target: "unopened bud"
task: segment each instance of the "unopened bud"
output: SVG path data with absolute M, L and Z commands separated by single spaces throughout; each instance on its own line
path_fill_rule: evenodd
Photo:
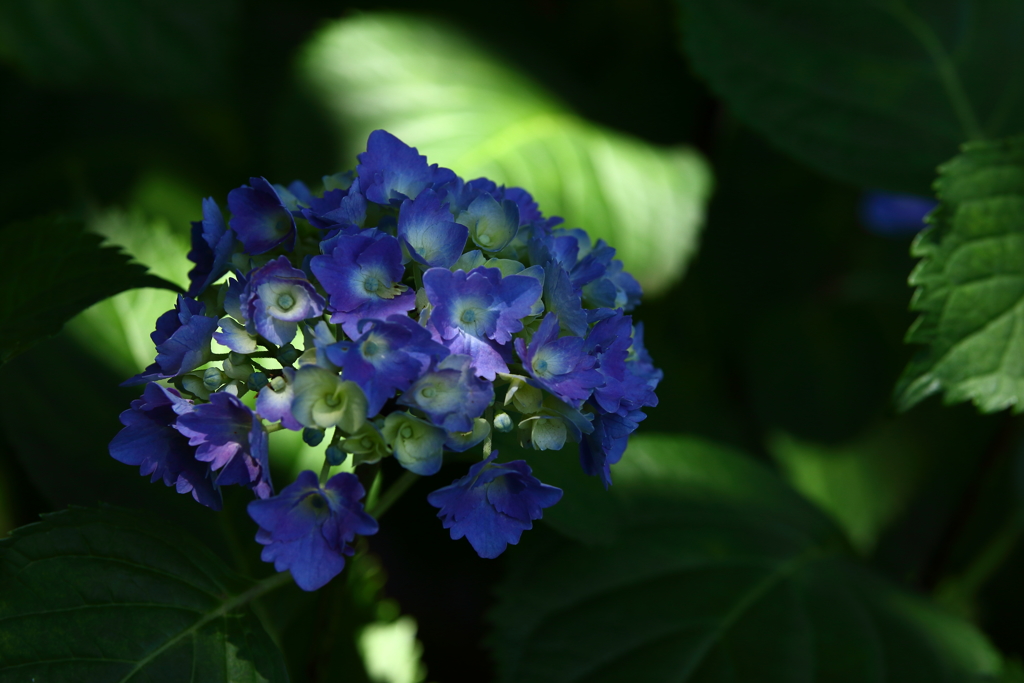
M 224 385 L 229 379 L 221 369 L 214 367 L 209 367 L 204 372 L 202 382 L 207 391 L 215 391 Z
M 499 412 L 494 416 L 493 423 L 496 431 L 504 433 L 510 432 L 513 428 L 513 422 L 511 418 L 507 413 Z
M 300 356 L 300 352 L 291 345 L 287 344 L 279 348 L 277 359 L 281 365 L 288 366 L 292 365 Z
M 269 383 L 269 378 L 262 372 L 253 372 L 247 380 L 247 384 L 250 389 L 257 392 Z
M 327 447 L 325 455 L 328 462 L 331 466 L 337 466 L 342 464 L 347 457 L 347 453 L 336 445 L 332 445 Z
M 311 447 L 316 447 L 323 441 L 325 434 L 324 430 L 309 427 L 303 428 L 302 437 L 304 442 Z

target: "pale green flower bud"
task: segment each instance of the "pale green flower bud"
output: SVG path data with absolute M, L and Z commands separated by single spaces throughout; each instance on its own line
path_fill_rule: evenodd
M 404 412 L 395 412 L 386 417 L 383 432 L 384 439 L 390 444 L 399 463 L 408 470 L 424 476 L 435 474 L 440 468 L 443 460 L 443 452 L 446 435 L 445 431 L 427 422 Z
M 559 450 L 564 446 L 567 436 L 567 430 L 564 422 L 561 418 L 555 417 L 534 416 L 520 422 L 521 438 L 536 450 Z
M 204 381 L 203 373 L 191 373 L 181 377 L 182 388 L 193 395 L 202 400 L 208 400 L 210 392 Z
M 518 411 L 524 414 L 532 414 L 540 411 L 543 403 L 543 391 L 527 383 L 526 378 L 518 375 L 501 375 L 505 378 L 510 380 L 511 385 L 506 394 L 504 405 L 507 406 L 511 403 Z
M 224 373 L 231 379 L 246 381 L 253 370 L 253 366 L 246 356 L 231 352 L 222 364 Z
M 357 432 L 366 421 L 367 401 L 363 392 L 354 382 L 344 381 L 336 374 L 326 369 L 311 365 L 302 367 L 296 372 L 293 386 L 295 397 L 292 406 L 293 415 L 304 426 L 325 429 L 337 426 L 343 431 L 350 434 Z
M 358 465 L 364 463 L 372 464 L 391 454 L 391 448 L 377 429 L 369 422 L 366 422 L 359 431 L 339 442 L 339 447 L 345 451 L 353 455 L 353 464 Z

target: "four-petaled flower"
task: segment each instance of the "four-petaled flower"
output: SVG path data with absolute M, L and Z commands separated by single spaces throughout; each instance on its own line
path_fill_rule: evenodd
M 498 454 L 496 450 L 486 459 L 472 466 L 467 475 L 428 495 L 428 503 L 441 509 L 438 514 L 454 541 L 465 537 L 482 558 L 495 558 L 503 552 L 508 544 L 518 544 L 522 531 L 532 529 L 532 521 L 542 517 L 542 509 L 556 504 L 562 496 L 561 489 L 543 484 L 532 475 L 530 467 L 522 460 L 505 463 L 493 463 Z
M 361 501 L 365 492 L 357 477 L 350 473 L 337 474 L 321 487 L 314 473 L 308 470 L 299 474 L 298 478 L 274 497 L 249 503 L 247 512 L 260 527 L 255 539 L 265 546 L 260 557 L 266 562 L 273 562 L 277 571 L 290 571 L 298 586 L 307 591 L 317 590 L 341 572 L 345 564 L 345 557 L 354 554 L 350 544 L 357 535 L 372 535 L 378 531 L 378 523 L 364 511 Z

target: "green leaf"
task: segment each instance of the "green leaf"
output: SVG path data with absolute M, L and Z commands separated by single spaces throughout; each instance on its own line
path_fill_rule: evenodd
M 98 87 L 116 88 L 149 97 L 190 96 L 213 93 L 227 81 L 230 34 L 237 20 L 234 0 L 179 0 L 171 4 L 157 0 L 78 0 L 71 2 L 56 0 L 8 0 L 0 4 L 0 59 L 16 67 L 32 80 L 46 85 L 83 88 Z
M 804 440 L 784 432 L 775 432 L 767 441 L 768 450 L 779 465 L 788 482 L 801 493 L 831 514 L 847 534 L 852 544 L 863 554 L 870 553 L 883 529 L 904 510 L 924 475 L 930 450 L 914 433 L 893 422 L 887 421 L 872 426 L 857 438 L 841 444 L 833 445 Z
M 924 683 L 989 680 L 1001 672 L 1001 657 L 977 630 L 884 581 L 854 561 L 841 535 L 831 522 L 760 465 L 743 456 L 710 443 L 678 437 L 636 437 L 613 473 L 614 482 L 603 503 L 584 502 L 595 511 L 591 544 L 575 543 L 539 528 L 526 537 L 499 592 L 499 604 L 493 615 L 496 631 L 493 638 L 502 681 L 534 683 L 648 681 L 866 682 Z M 545 514 L 575 503 L 569 490 L 561 502 Z M 599 538 L 610 518 L 615 520 L 612 534 Z
M 1024 75 L 1003 65 L 1024 61 L 1024 43 L 1017 38 L 1024 30 L 1024 5 L 1010 0 L 971 2 L 952 0 L 681 0 L 687 49 L 695 68 L 741 119 L 784 150 L 825 173 L 859 184 L 920 193 L 927 192 L 936 166 L 953 155 L 962 140 L 1013 134 L 1024 113 Z
M 143 287 L 161 288 L 182 291 L 177 285 L 147 273 L 146 269 L 116 248 L 101 246 L 102 237 L 86 232 L 81 221 L 61 217 L 49 216 L 0 227 L 0 240 L 4 245 L 6 258 L 4 268 L 0 270 L 0 363 L 5 362 L 44 338 L 58 332 L 66 321 L 89 306 L 128 289 Z
M 43 521 L 16 530 L 11 538 L 0 541 L 0 681 L 134 682 L 138 681 L 275 682 L 288 680 L 279 651 L 245 604 L 261 594 L 290 580 L 287 572 L 255 584 L 236 577 L 203 546 L 169 526 L 128 511 L 104 508 L 70 510 L 44 516 Z
M 499 183 L 521 186 L 533 195 L 546 215 L 563 215 L 569 227 L 581 227 L 616 248 L 625 265 L 651 294 L 663 290 L 679 278 L 695 247 L 712 181 L 709 169 L 697 152 L 686 148 L 661 148 L 583 121 L 533 82 L 505 66 L 457 31 L 423 18 L 366 14 L 330 25 L 309 44 L 302 62 L 303 74 L 348 135 L 342 158 L 348 166 L 354 154 L 365 149 L 366 136 L 374 129 L 384 128 L 466 179 L 484 175 Z
M 930 227 L 920 234 L 912 246 L 913 255 L 922 258 L 908 280 L 916 289 L 910 308 L 922 313 L 907 332 L 906 342 L 926 345 L 915 354 L 896 387 L 897 406 L 905 410 L 934 393 L 944 392 L 946 404 L 971 400 L 985 413 L 1012 407 L 1017 412 L 1024 410 L 1024 207 L 1024 137 L 1005 141 L 967 144 L 962 154 L 941 167 L 936 189 L 941 205 L 929 216 Z

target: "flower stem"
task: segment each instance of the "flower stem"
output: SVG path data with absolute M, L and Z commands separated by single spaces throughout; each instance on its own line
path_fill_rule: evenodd
M 413 484 L 420 476 L 410 471 L 405 471 L 400 478 L 396 481 L 382 494 L 377 502 L 368 512 L 373 517 L 379 519 Z
M 319 476 L 319 482 L 321 485 L 325 484 L 329 477 L 330 473 L 331 465 L 326 456 Z

